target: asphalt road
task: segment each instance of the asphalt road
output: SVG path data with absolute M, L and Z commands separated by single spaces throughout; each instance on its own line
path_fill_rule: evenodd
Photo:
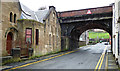
M 29 65 L 30 66 L 26 66 L 18 69 L 95 69 L 96 65 L 97 67 L 97 63 L 98 63 L 101 56 L 106 46 L 108 46 L 109 49 L 109 45 L 104 45 L 104 43 L 99 43 L 95 45 L 91 45 L 78 48 L 78 50 L 72 53 L 68 54 L 55 58 L 45 61 Z M 105 69 L 105 62 L 106 58 L 104 56 L 103 61 L 104 62 L 100 64 L 103 64 L 101 65 L 101 69 Z

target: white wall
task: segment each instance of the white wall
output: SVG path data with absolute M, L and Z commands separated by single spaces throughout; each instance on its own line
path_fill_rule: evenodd
M 89 42 L 89 37 L 88 39 L 89 36 L 88 31 L 84 31 L 86 32 L 82 33 L 79 39 L 79 41 L 86 41 L 86 46 Z
M 115 57 L 117 60 L 118 56 L 118 28 L 119 30 L 118 25 L 119 27 L 118 23 L 119 25 L 118 20 L 118 1 L 120 1 L 120 0 L 115 0 L 115 5 L 113 9 L 113 23 L 112 30 L 113 28 L 113 33 L 112 37 L 113 41 L 112 44 L 113 42 L 113 54 L 115 54 Z
M 112 28 L 112 38 L 111 36 L 112 42 L 112 49 L 114 56 L 115 54 L 115 5 L 113 5 L 113 15 Z

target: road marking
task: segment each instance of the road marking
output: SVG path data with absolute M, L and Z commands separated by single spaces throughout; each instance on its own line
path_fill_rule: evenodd
M 20 68 L 28 66 L 33 64 L 38 63 L 49 60 L 55 58 L 65 55 L 78 51 L 79 50 L 76 50 L 72 51 L 59 55 L 45 59 L 34 62 L 30 63 L 20 66 L 12 68 L 6 70 L 4 71 L 8 71 Z
M 100 63 L 103 56 L 102 54 L 96 66 L 94 71 L 96 71 L 98 67 L 99 63 Z
M 100 71 L 101 67 L 102 66 L 105 55 L 105 54 L 107 47 L 108 46 L 106 46 L 98 62 L 96 66 L 94 71 L 96 71 L 98 68 L 98 71 Z
M 103 54 L 103 57 L 99 67 L 98 71 L 100 71 L 104 58 L 105 54 Z

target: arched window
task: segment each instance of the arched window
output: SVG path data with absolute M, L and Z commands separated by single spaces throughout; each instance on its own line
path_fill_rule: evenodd
M 14 14 L 14 23 L 16 23 L 16 14 Z
M 11 11 L 10 13 L 10 22 L 12 22 L 12 15 L 13 15 Z

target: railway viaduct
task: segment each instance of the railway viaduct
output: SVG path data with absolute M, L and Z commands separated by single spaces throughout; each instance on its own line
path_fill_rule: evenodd
M 112 35 L 112 19 L 113 13 L 112 6 L 105 6 L 103 7 L 93 8 L 78 10 L 66 11 L 62 12 L 58 12 L 58 17 L 61 27 L 61 38 L 62 36 L 61 40 L 62 44 L 61 42 L 62 47 L 61 45 L 62 50 L 68 49 L 71 50 L 79 47 L 79 45 L 78 44 L 80 35 L 87 30 L 92 29 L 102 29 L 106 31 L 111 35 Z

